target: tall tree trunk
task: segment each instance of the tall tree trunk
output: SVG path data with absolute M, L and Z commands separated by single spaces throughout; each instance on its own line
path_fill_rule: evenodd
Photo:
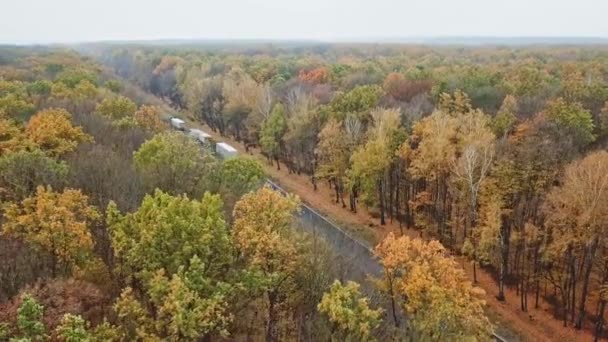
M 356 202 L 354 194 L 352 190 L 349 193 L 349 198 L 350 210 L 355 213 L 357 212 L 356 207 Z
M 401 173 L 401 161 L 399 161 L 398 164 L 396 173 L 395 186 L 395 198 L 396 216 L 399 223 L 399 226 L 401 235 L 403 235 L 403 228 L 402 226 L 403 222 L 403 218 L 401 214 L 401 203 L 400 199 L 401 195 L 401 187 L 400 183 Z
M 385 225 L 385 208 L 384 199 L 383 182 L 380 178 L 377 182 L 380 210 L 380 223 L 381 225 Z
M 497 296 L 497 300 L 504 301 L 505 299 L 504 292 L 504 288 L 508 266 L 509 251 L 510 229 L 510 223 L 508 217 L 505 215 L 501 215 L 500 241 L 501 255 L 499 275 L 499 292 Z
M 397 309 L 394 296 L 393 283 L 393 279 L 389 277 L 389 290 L 391 305 L 391 311 L 393 320 L 395 327 L 399 327 L 399 321 L 397 315 Z
M 344 199 L 344 185 L 342 181 L 340 179 L 339 183 L 339 187 L 340 199 L 342 204 L 342 208 L 346 208 L 346 205 Z
M 560 290 L 562 298 L 563 312 L 563 326 L 565 327 L 567 326 L 570 297 L 570 287 L 572 283 L 570 278 L 572 277 L 572 273 L 570 271 L 570 265 L 573 264 L 572 258 L 572 247 L 569 245 L 567 248 L 565 257 L 564 268 L 565 275 Z
M 412 189 L 412 185 L 410 183 L 406 183 L 407 185 L 405 193 L 405 197 L 404 201 L 405 207 L 405 212 L 406 218 L 405 216 L 406 227 L 410 228 L 414 226 L 414 222 L 409 203 L 411 196 Z
M 594 342 L 598 341 L 602 334 L 603 327 L 604 321 L 604 317 L 606 305 L 606 301 L 605 300 L 601 300 L 599 304 L 598 315 L 598 317 L 595 328 L 594 341 Z
M 467 239 L 467 232 L 472 229 L 473 225 L 474 225 L 473 221 L 473 217 L 474 213 L 473 212 L 474 208 L 472 203 L 473 199 L 472 198 L 469 202 L 468 200 L 468 205 L 465 222 L 463 233 L 463 239 Z
M 476 255 L 474 255 L 473 260 L 473 270 L 474 284 L 477 284 L 477 267 Z
M 540 282 L 540 276 L 539 272 L 540 268 L 539 261 L 539 244 L 537 243 L 535 244 L 534 257 L 534 271 L 535 293 L 535 304 L 534 308 L 538 310 L 539 304 Z
M 445 178 L 443 175 L 439 178 L 441 179 L 438 186 L 440 187 L 439 194 L 439 201 L 440 205 L 439 214 L 439 229 L 441 241 L 445 241 L 446 219 L 446 209 L 447 191 L 445 183 Z
M 340 187 L 339 187 L 337 178 L 334 178 L 334 182 L 335 198 L 335 203 L 339 203 L 340 197 Z
M 387 211 L 390 218 L 390 221 L 392 224 L 394 215 L 393 208 L 394 210 L 393 203 L 393 173 L 392 168 L 388 170 L 388 175 L 385 175 L 385 184 L 387 184 L 388 192 L 389 193 L 388 200 L 388 206 L 387 204 L 388 209 Z
M 318 190 L 317 186 L 316 171 L 316 160 L 315 162 L 314 157 L 313 155 L 313 160 L 311 164 L 311 181 L 313 186 L 313 190 L 316 191 Z
M 516 241 L 514 260 L 512 270 L 513 268 L 513 276 L 517 281 L 516 291 L 516 295 L 520 295 L 521 281 L 520 270 L 521 248 L 521 241 Z
M 575 258 L 574 257 L 570 267 L 571 277 L 571 283 L 572 281 L 571 288 L 570 313 L 571 321 L 573 324 L 575 321 L 575 314 L 576 292 L 576 285 L 577 281 L 576 268 Z
M 581 329 L 585 315 L 585 308 L 587 296 L 589 280 L 593 265 L 593 260 L 595 256 L 595 252 L 597 248 L 598 242 L 597 236 L 593 241 L 589 248 L 586 258 L 584 270 L 583 286 L 579 304 L 579 312 L 575 324 L 575 329 Z
M 528 289 L 529 271 L 527 263 L 527 257 L 526 259 L 527 253 L 526 243 L 524 243 L 524 250 L 522 254 L 522 271 L 520 277 L 521 278 L 520 285 L 521 286 L 520 293 L 520 304 L 522 312 L 527 312 L 527 297 Z
M 351 189 L 353 205 L 354 212 L 356 213 L 357 211 L 357 202 L 359 190 L 359 185 L 355 183 Z
M 266 331 L 265 338 L 266 342 L 274 342 L 278 341 L 278 336 L 277 325 L 276 327 L 278 316 L 277 318 L 276 305 L 277 295 L 276 291 L 269 291 L 268 294 L 268 318 Z
M 607 303 L 605 299 L 602 299 L 602 295 L 600 301 L 598 305 L 598 311 L 597 316 L 598 318 L 596 322 L 594 338 L 594 342 L 598 341 L 602 334 L 606 304 Z M 605 262 L 601 285 L 605 285 L 608 281 L 608 261 Z

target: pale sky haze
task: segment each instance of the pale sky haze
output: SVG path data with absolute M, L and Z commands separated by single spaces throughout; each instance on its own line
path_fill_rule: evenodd
M 109 40 L 178 39 L 297 39 L 332 40 L 450 36 L 487 36 L 510 37 L 517 36 L 608 37 L 608 0 L 364 0 L 308 0 L 304 1 L 282 0 L 165 0 L 1 0 L 0 5 L 0 43 L 16 43 L 20 44 Z

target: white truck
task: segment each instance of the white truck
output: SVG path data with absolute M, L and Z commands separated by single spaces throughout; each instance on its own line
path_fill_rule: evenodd
M 238 152 L 235 148 L 228 144 L 224 142 L 220 142 L 216 144 L 216 152 L 221 158 L 226 159 L 231 158 L 236 156 Z
M 182 120 L 176 117 L 174 117 L 170 119 L 171 125 L 174 128 L 178 130 L 184 131 L 186 128 L 186 126 L 185 121 Z
M 199 129 L 190 129 L 188 135 L 193 138 L 195 139 L 199 142 L 203 144 L 207 142 L 211 137 L 212 136 L 203 131 Z

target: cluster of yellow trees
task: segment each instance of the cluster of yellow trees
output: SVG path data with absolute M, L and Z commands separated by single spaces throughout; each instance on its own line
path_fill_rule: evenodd
M 553 299 L 560 319 L 579 328 L 594 322 L 597 337 L 602 335 L 608 278 L 604 227 L 608 222 L 608 153 L 604 152 L 608 130 L 608 92 L 602 83 L 608 73 L 597 61 L 608 58 L 600 49 L 571 54 L 561 51 L 465 51 L 386 48 L 376 51 L 335 47 L 324 52 L 304 54 L 298 52 L 246 54 L 143 50 L 125 48 L 104 50 L 101 57 L 121 74 L 225 135 L 231 134 L 250 148 L 259 148 L 269 161 L 310 176 L 313 188 L 324 179 L 335 192 L 335 202 L 354 211 L 363 204 L 382 221 L 398 220 L 402 229 L 418 229 L 428 242 L 390 235 L 374 249 L 384 273 L 372 282 L 389 304 L 381 306 L 365 283 L 335 282 L 340 273 L 327 247 L 293 229 L 298 200 L 260 187 L 263 167 L 247 157 L 221 161 L 180 133 L 166 131 L 158 104 L 126 82 L 118 82 L 100 66 L 65 51 L 42 53 L 17 49 L 0 69 L 0 199 L 2 203 L 0 254 L 10 261 L 0 267 L 0 338 L 84 340 L 190 340 L 237 337 L 277 340 L 360 340 L 412 338 L 435 340 L 487 339 L 493 328 L 483 313 L 483 292 L 474 285 L 478 266 L 496 274 L 498 299 L 504 299 L 506 286 L 516 289 L 523 311 L 529 310 L 528 300 Z M 472 282 L 448 254 L 461 252 L 471 260 L 474 272 Z M 47 296 L 61 292 L 80 309 L 60 307 Z

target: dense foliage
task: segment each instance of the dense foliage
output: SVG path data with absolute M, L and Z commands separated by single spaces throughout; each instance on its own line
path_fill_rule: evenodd
M 567 204 L 553 205 L 556 191 L 568 191 L 567 166 L 606 146 L 608 52 L 604 46 L 570 47 L 432 47 L 389 45 L 382 46 L 336 44 L 294 48 L 289 46 L 203 48 L 186 46 L 165 50 L 152 47 L 111 47 L 91 51 L 120 74 L 170 102 L 224 135 L 231 135 L 249 147 L 259 146 L 268 159 L 292 172 L 310 174 L 314 189 L 319 179 L 326 179 L 335 191 L 335 202 L 354 211 L 363 204 L 384 224 L 389 218 L 440 242 L 453 251 L 466 255 L 472 262 L 475 275 L 479 266 L 495 274 L 497 297 L 503 300 L 505 287 L 513 287 L 521 300 L 521 310 L 527 311 L 530 296 L 536 309 L 545 298 L 565 324 L 581 329 L 586 322 L 595 324 L 597 336 L 603 329 L 604 302 L 602 293 L 608 273 L 604 263 L 605 246 L 592 238 L 564 245 L 562 232 L 555 233 L 566 222 L 553 217 L 586 217 L 588 209 Z M 586 191 L 571 201 L 602 204 L 608 201 L 604 192 Z M 573 222 L 567 233 L 576 236 L 586 235 L 589 224 Z
M 254 337 L 271 341 L 292 340 L 304 335 L 309 340 L 325 339 L 330 333 L 328 320 L 317 311 L 317 304 L 339 272 L 333 254 L 324 243 L 295 229 L 293 217 L 300 203 L 262 186 L 265 178 L 262 165 L 253 158 L 241 157 L 223 160 L 216 157 L 211 146 L 201 144 L 181 132 L 168 131 L 168 126 L 162 119 L 175 112 L 159 100 L 116 78 L 111 72 L 85 58 L 68 51 L 1 48 L 16 55 L 0 67 L 0 202 L 0 340 L 18 341 L 185 341 Z M 238 115 L 238 101 L 229 104 Z
M 264 339 L 269 340 L 360 340 L 412 338 L 422 340 L 487 340 L 494 329 L 484 312 L 485 293 L 475 286 L 479 266 L 496 276 L 496 297 L 505 301 L 505 288 L 515 288 L 524 312 L 546 299 L 562 322 L 578 329 L 595 324 L 595 336 L 603 335 L 608 279 L 606 231 L 608 158 L 604 150 L 608 140 L 608 52 L 604 47 L 438 48 L 407 46 L 326 45 L 291 48 L 279 46 L 253 48 L 180 46 L 164 47 L 103 44 L 77 47 L 103 63 L 67 50 L 1 47 L 0 80 L 0 258 L 7 261 L 0 268 L 0 338 L 39 340 L 91 341 Z M 170 131 L 163 119 L 178 112 L 226 137 L 231 136 L 253 154 L 259 150 L 271 166 L 310 176 L 312 189 L 325 179 L 335 194 L 334 201 L 354 212 L 363 206 L 383 225 L 398 220 L 400 229 L 373 243 L 383 271 L 381 278 L 361 284 L 342 282 L 333 255 L 324 244 L 294 228 L 300 200 L 263 188 L 264 166 L 251 157 L 222 160 L 183 133 Z M 471 280 L 450 255 L 450 251 L 468 257 L 474 269 Z M 57 305 L 46 296 L 71 297 Z M 424 237 L 411 240 L 403 229 Z

